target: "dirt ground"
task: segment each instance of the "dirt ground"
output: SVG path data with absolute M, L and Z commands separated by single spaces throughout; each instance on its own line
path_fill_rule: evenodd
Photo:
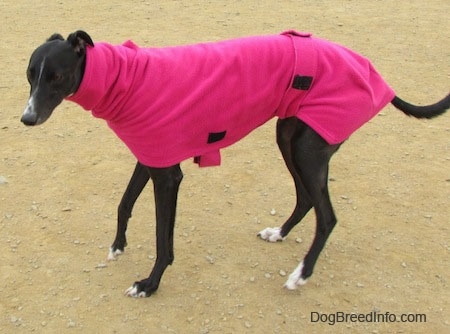
M 308 249 L 316 226 L 312 213 L 282 243 L 270 244 L 257 239 L 256 232 L 268 226 L 280 226 L 291 212 L 295 201 L 293 185 L 274 142 L 274 121 L 270 122 L 223 153 L 222 167 L 200 169 L 189 160 L 182 164 L 185 176 L 180 192 L 175 235 L 175 263 L 167 269 L 158 293 L 147 299 L 126 298 L 123 293 L 133 281 L 147 277 L 155 259 L 153 187 L 148 187 L 138 202 L 128 232 L 129 246 L 117 262 L 108 263 L 105 258 L 115 233 L 117 206 L 136 161 L 104 123 L 72 103 L 64 102 L 45 125 L 26 129 L 19 121 L 29 95 L 25 71 L 31 51 L 55 31 L 65 35 L 82 27 L 95 39 L 118 43 L 130 38 L 142 45 L 163 46 L 278 32 L 293 28 L 339 42 L 369 57 L 400 96 L 419 105 L 436 101 L 448 93 L 450 81 L 450 4 L 449 0 L 373 1 L 158 1 L 1 1 L 0 74 L 0 242 L 3 256 L 0 266 L 0 332 L 77 333 L 340 333 L 450 333 L 450 235 L 449 231 L 450 167 L 450 116 L 428 121 L 411 120 L 389 106 L 349 139 L 332 161 L 330 189 L 339 221 L 308 284 L 293 292 L 281 287 Z M 338 322 L 332 326 L 332 314 L 352 313 L 365 315 L 373 311 L 379 314 L 424 314 L 427 322 Z M 320 313 L 327 322 L 314 321 Z

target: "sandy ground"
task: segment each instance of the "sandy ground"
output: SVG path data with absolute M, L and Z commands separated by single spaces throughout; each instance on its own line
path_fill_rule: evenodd
M 45 125 L 33 129 L 22 126 L 19 121 L 28 93 L 25 71 L 30 53 L 53 32 L 67 34 L 82 27 L 95 39 L 118 43 L 130 38 L 142 45 L 162 46 L 277 32 L 291 28 L 310 32 L 346 45 L 369 57 L 402 98 L 419 104 L 433 102 L 449 92 L 450 76 L 450 4 L 449 0 L 375 1 L 280 1 L 204 1 L 44 1 L 1 0 L 0 98 L 0 241 L 3 256 L 0 266 L 0 332 L 76 333 L 295 333 L 450 333 L 449 279 L 450 119 L 448 115 L 432 121 L 411 120 L 389 107 L 352 137 L 332 160 L 330 188 L 339 222 L 317 264 L 315 273 L 307 285 L 293 292 L 281 287 L 308 249 L 314 232 L 314 214 L 309 215 L 283 243 L 271 244 L 260 241 L 255 234 L 264 227 L 281 225 L 291 212 L 295 201 L 293 185 L 274 143 L 274 121 L 267 124 L 241 142 L 223 152 L 223 167 L 200 169 L 189 161 L 182 163 L 185 177 L 181 188 L 176 230 L 174 265 L 167 270 L 158 292 L 149 299 L 126 298 L 122 293 L 133 281 L 147 277 L 155 258 L 153 191 L 150 186 L 138 201 L 128 234 L 129 246 L 118 262 L 106 263 L 107 250 L 115 235 L 117 205 L 134 166 L 134 158 L 103 122 L 65 101 Z M 314 322 L 315 312 L 326 315 L 336 313 L 425 314 L 427 323 L 377 322 Z

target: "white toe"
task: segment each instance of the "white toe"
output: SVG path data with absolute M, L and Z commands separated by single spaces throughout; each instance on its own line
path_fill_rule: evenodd
M 118 249 L 115 251 L 114 252 L 112 248 L 110 248 L 109 251 L 107 259 L 109 261 L 113 261 L 117 260 L 117 256 L 122 254 L 122 251 L 118 250 Z
M 284 241 L 282 240 L 286 239 L 281 236 L 281 228 L 277 227 L 275 228 L 266 228 L 258 233 L 258 236 L 262 237 L 260 238 L 262 239 L 271 242 Z
M 125 291 L 125 295 L 131 297 L 138 297 L 137 291 L 137 287 L 138 286 L 134 285 L 132 286 Z
M 284 286 L 285 287 L 289 290 L 295 290 L 298 286 L 303 285 L 307 283 L 307 280 L 302 278 L 301 276 L 304 265 L 303 260 L 297 267 L 290 275 Z

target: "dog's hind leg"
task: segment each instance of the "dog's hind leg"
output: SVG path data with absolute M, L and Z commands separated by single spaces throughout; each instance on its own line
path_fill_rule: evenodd
M 328 186 L 328 180 L 329 162 L 332 156 L 338 149 L 340 145 L 329 145 L 313 130 L 299 121 L 299 134 L 292 137 L 292 157 L 295 169 L 299 176 L 304 189 L 315 210 L 316 218 L 316 233 L 311 247 L 303 260 L 289 277 L 285 285 L 289 289 L 295 289 L 297 285 L 305 284 L 307 279 L 312 275 L 316 261 L 337 221 L 334 213 L 329 195 Z
M 311 200 L 302 182 L 299 174 L 295 166 L 292 149 L 293 138 L 300 136 L 300 134 L 307 126 L 296 118 L 290 118 L 277 121 L 277 143 L 281 152 L 287 167 L 293 178 L 295 184 L 296 194 L 296 205 L 291 215 L 283 225 L 281 228 L 267 228 L 259 232 L 258 235 L 264 240 L 272 242 L 281 241 L 286 237 L 293 227 L 301 221 L 304 216 L 308 213 L 312 206 Z
M 183 177 L 179 164 L 168 168 L 153 168 L 147 167 L 154 184 L 154 188 L 156 212 L 156 231 L 157 255 L 155 264 L 148 278 L 135 283 L 126 291 L 126 295 L 133 297 L 147 297 L 157 290 L 159 286 L 161 278 L 168 265 L 172 264 L 174 259 L 173 242 L 173 238 L 177 199 L 179 187 Z
M 127 244 L 126 237 L 126 233 L 129 217 L 130 219 L 133 207 L 137 199 L 146 185 L 150 177 L 147 167 L 138 162 L 137 162 L 136 166 L 125 192 L 118 207 L 118 222 L 115 240 L 110 248 L 108 256 L 108 260 L 115 260 L 117 255 L 121 254 Z

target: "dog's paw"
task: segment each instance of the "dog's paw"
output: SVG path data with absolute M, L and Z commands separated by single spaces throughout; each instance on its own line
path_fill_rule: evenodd
M 144 291 L 139 291 L 139 288 L 138 283 L 135 283 L 129 288 L 125 291 L 125 295 L 129 297 L 139 298 L 143 298 L 147 297 L 146 292 Z
M 262 239 L 271 242 L 283 241 L 285 238 L 281 236 L 281 228 L 277 227 L 275 228 L 266 228 L 258 233 L 258 236 Z
M 289 290 L 295 290 L 298 286 L 303 285 L 307 283 L 307 280 L 301 277 L 304 265 L 302 261 L 297 267 L 290 275 L 284 286 L 286 288 Z
M 124 252 L 118 249 L 114 250 L 113 247 L 110 247 L 107 259 L 109 261 L 113 261 L 117 260 L 117 256 L 121 255 Z

